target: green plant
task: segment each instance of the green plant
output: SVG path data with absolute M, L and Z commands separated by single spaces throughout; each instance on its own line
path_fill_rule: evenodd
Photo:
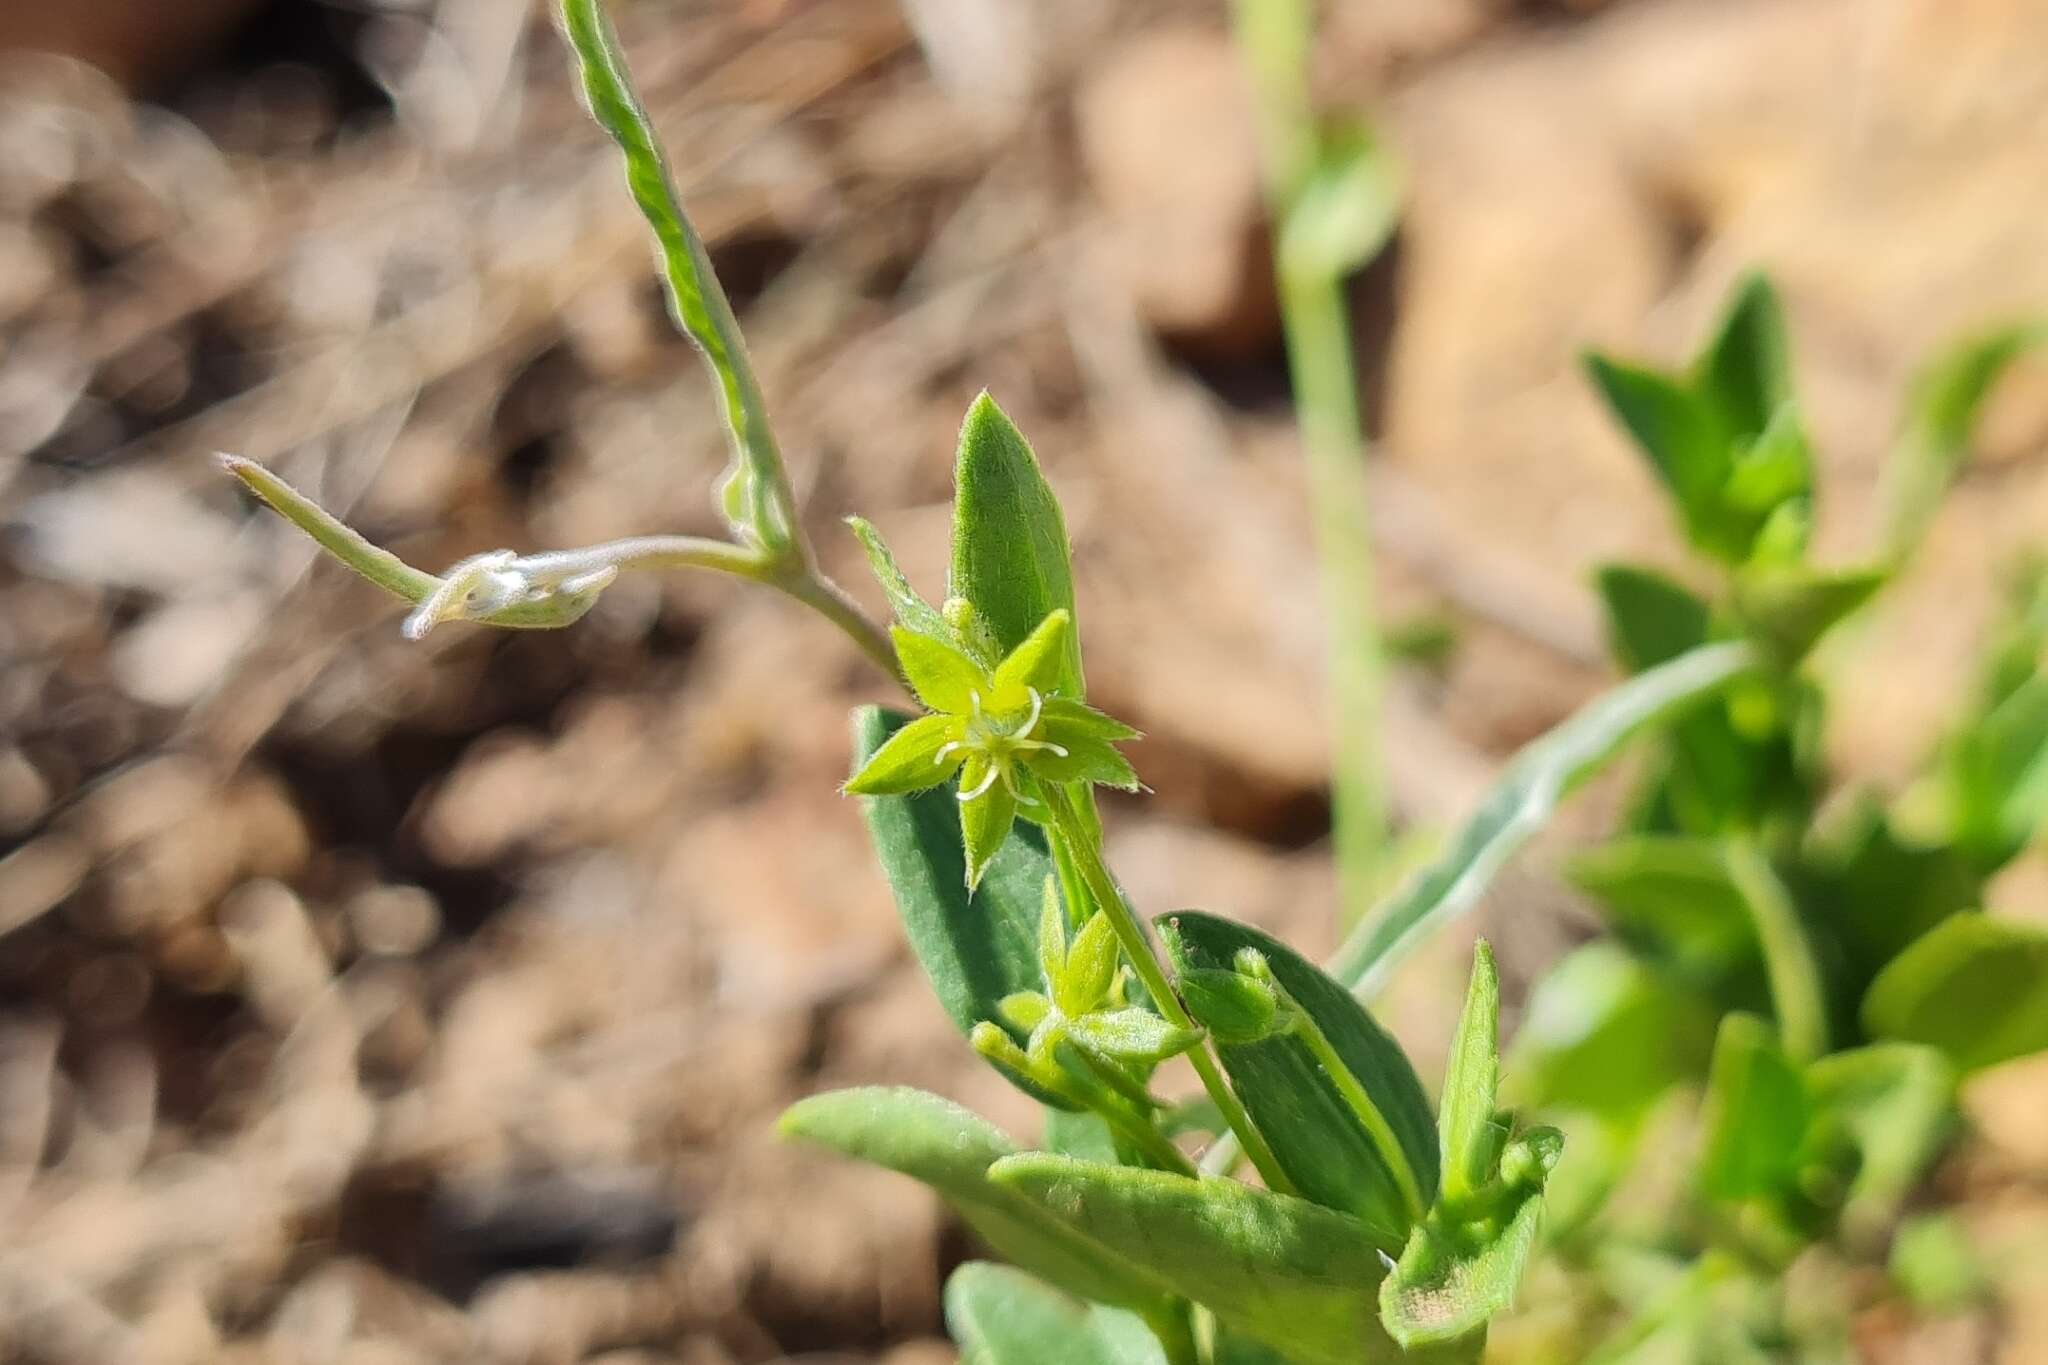
M 1689 543 L 1712 569 L 1710 595 L 1652 569 L 1614 565 L 1598 576 L 1615 656 L 1627 670 L 1646 670 L 1712 640 L 1746 642 L 1760 666 L 1721 696 L 1698 703 L 1668 729 L 1641 775 L 1624 831 L 1573 861 L 1571 875 L 1604 913 L 1613 938 L 1582 947 L 1538 986 L 1517 1048 L 1514 1096 L 1587 1136 L 1565 1176 L 1583 1215 L 1640 1151 L 1675 1091 L 1703 1086 L 1702 1138 L 1685 1205 L 1652 1238 L 1664 1254 L 1719 1253 L 1673 1276 L 1692 1287 L 1657 1299 L 1620 1330 L 1615 1344 L 1686 1336 L 1699 1359 L 1723 1349 L 1733 1317 L 1699 1308 L 1743 1276 L 1769 1276 L 1818 1242 L 1866 1257 L 1880 1253 L 1906 1199 L 1956 1126 L 1954 1087 L 1969 1072 L 2048 1047 L 2048 932 L 1982 913 L 1986 885 L 2048 819 L 2048 580 L 2037 566 L 2023 572 L 1976 691 L 1924 776 L 1896 799 L 1835 786 L 1820 758 L 1826 675 L 1810 661 L 1817 643 L 1900 573 L 1965 455 L 1980 404 L 2004 366 L 2044 337 L 2037 327 L 2004 328 L 1966 342 L 1929 369 L 1914 391 L 1887 482 L 1892 494 L 1883 544 L 1867 564 L 1826 569 L 1807 557 L 1814 485 L 1779 303 L 1767 280 L 1753 275 L 1741 283 L 1718 328 L 1683 374 L 1588 356 L 1591 379 L 1664 485 Z M 1752 1348 L 1792 1330 L 1785 1303 L 1757 1279 Z M 1583 1220 L 1564 1249 L 1588 1264 L 1613 1257 L 1617 1228 Z M 1608 1291 L 1617 1307 L 1643 1301 Z
M 1376 617 L 1373 550 L 1367 514 L 1366 445 L 1345 290 L 1346 278 L 1378 256 L 1394 233 L 1400 194 L 1391 156 L 1366 124 L 1356 121 L 1326 128 L 1309 99 L 1308 68 L 1315 23 L 1314 0 L 1233 0 L 1235 31 L 1252 79 L 1274 235 L 1274 264 L 1290 374 L 1308 473 L 1330 662 L 1334 847 L 1345 921 L 1354 923 L 1369 910 L 1387 878 L 1388 809 L 1379 737 L 1386 649 Z
M 1444 855 L 1361 921 L 1327 971 L 1257 930 L 1189 909 L 1142 922 L 1105 862 L 1094 788 L 1134 788 L 1138 778 L 1120 749 L 1136 732 L 1087 704 L 1067 536 L 1060 508 L 1027 442 L 988 396 L 972 405 L 960 434 L 948 593 L 936 607 L 906 580 L 873 527 L 853 521 L 894 617 L 885 632 L 816 571 L 731 310 L 678 203 L 598 0 L 563 0 L 563 22 L 594 114 L 622 148 L 630 187 L 654 230 L 678 323 L 703 348 L 734 437 L 735 462 L 720 491 L 731 541 L 654 537 L 536 555 L 497 550 L 434 576 L 383 553 L 261 467 L 231 458 L 228 469 L 345 564 L 413 605 L 406 632 L 417 637 L 446 619 L 540 629 L 576 621 L 620 571 L 704 567 L 774 587 L 817 611 L 908 686 L 918 713 L 865 708 L 854 719 L 856 794 L 911 945 L 948 1014 L 980 1056 L 1046 1108 L 1046 1150 L 1024 1150 L 971 1112 L 916 1090 L 866 1089 L 814 1096 L 787 1112 L 784 1131 L 925 1181 L 1014 1269 L 968 1264 L 947 1285 L 947 1317 L 971 1360 L 1345 1365 L 1358 1360 L 1474 1360 L 1531 1257 L 1561 1139 L 1499 1105 L 1498 984 L 1487 948 L 1478 948 L 1441 1095 L 1432 1106 L 1407 1056 L 1364 1007 L 1415 943 L 1473 905 L 1494 872 L 1633 731 L 1759 676 L 1763 644 L 1702 640 L 1625 682 L 1522 753 Z M 1154 1094 L 1155 1069 L 1186 1056 L 1205 1095 L 1177 1104 Z M 1262 1185 L 1227 1178 L 1244 1152 Z M 1196 1166 L 1189 1138 L 1213 1139 Z

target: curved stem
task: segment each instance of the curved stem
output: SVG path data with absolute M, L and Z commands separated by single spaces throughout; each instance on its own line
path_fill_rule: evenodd
M 1087 889 L 1101 911 L 1108 915 L 1125 955 L 1162 1016 L 1176 1026 L 1189 1029 L 1200 1028 L 1184 1009 L 1154 954 L 1150 940 L 1128 906 L 1102 858 L 1099 841 L 1091 837 L 1067 790 L 1047 783 L 1045 793 L 1054 835 L 1067 845 Z M 1279 1194 L 1299 1193 L 1230 1086 L 1205 1039 L 1186 1054 L 1209 1095 L 1247 1152 L 1268 1188 Z

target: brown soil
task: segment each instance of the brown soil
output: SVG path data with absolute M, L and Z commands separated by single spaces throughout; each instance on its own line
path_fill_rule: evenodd
M 768 1124 L 789 1099 L 826 1085 L 885 1080 L 933 1087 L 1028 1132 L 1032 1109 L 959 1046 L 908 961 L 841 779 L 848 706 L 889 692 L 841 639 L 780 601 L 702 577 L 622 582 L 572 631 L 399 638 L 393 607 L 242 501 L 213 468 L 217 449 L 265 460 L 415 563 L 663 530 L 716 531 L 707 490 L 723 459 L 711 391 L 667 321 L 617 165 L 570 96 L 559 42 L 515 4 L 194 6 L 231 34 L 110 38 L 78 0 L 71 39 L 0 19 L 0 1005 L 0 1359 L 36 1362 L 939 1362 L 941 1273 L 972 1249 L 921 1190 L 778 1144 Z M 950 442 L 969 399 L 987 385 L 1033 438 L 1071 509 L 1092 684 L 1104 706 L 1147 730 L 1138 765 L 1158 795 L 1112 808 L 1113 860 L 1145 907 L 1200 904 L 1279 926 L 1312 949 L 1333 940 L 1314 579 L 1239 84 L 1217 6 L 1172 0 L 639 0 L 619 22 L 690 203 L 740 308 L 824 561 L 875 603 L 841 515 L 870 515 L 924 585 L 942 579 Z M 1454 619 L 1459 647 L 1441 673 L 1400 677 L 1389 705 L 1390 765 L 1402 814 L 1426 829 L 1457 818 L 1503 755 L 1556 720 L 1605 676 L 1586 571 L 1618 555 L 1673 559 L 1658 499 L 1573 372 L 1583 344 L 1678 356 L 1742 267 L 1768 264 L 1787 296 L 1826 477 L 1825 544 L 1844 556 L 1871 538 L 1875 480 L 1907 375 L 1957 329 L 2048 304 L 2048 6 L 2023 0 L 1638 0 L 1625 4 L 1406 0 L 1336 8 L 1318 77 L 1330 105 L 1378 108 L 1405 160 L 1411 197 L 1395 249 L 1355 283 L 1355 318 L 1381 447 L 1372 473 L 1387 613 Z M 2048 369 L 2012 381 L 1919 571 L 1849 651 L 1834 746 L 1852 771 L 1893 778 L 1924 752 L 1983 623 L 1998 567 L 2048 525 Z M 2003 1076 L 1973 1099 L 1986 1134 L 1961 1176 L 1989 1245 L 2025 1241 L 2013 1193 L 2046 1171 L 2039 1078 Z M 1997 1331 L 1881 1322 L 1882 1359 L 2048 1359 L 2048 1289 L 2033 1258 Z M 1534 856 L 1483 916 L 1522 981 L 1581 923 Z M 1441 1050 L 1460 943 L 1444 943 L 1409 972 L 1387 1013 L 1425 1056 Z M 147 87 L 148 104 L 85 68 L 7 48 L 69 40 Z

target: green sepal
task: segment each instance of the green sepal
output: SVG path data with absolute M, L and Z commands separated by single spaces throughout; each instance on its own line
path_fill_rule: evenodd
M 964 882 L 970 893 L 977 889 L 991 865 L 1008 840 L 1016 822 L 1017 800 L 1006 782 L 999 778 L 987 782 L 989 760 L 977 753 L 969 753 L 961 768 L 961 794 L 980 788 L 979 794 L 966 799 L 955 798 L 965 859 Z
M 889 631 L 906 678 L 921 702 L 932 711 L 966 717 L 975 710 L 975 697 L 986 697 L 991 685 L 987 673 L 973 660 L 945 640 L 928 636 L 896 625 Z
M 882 588 L 897 623 L 905 629 L 936 640 L 948 641 L 952 640 L 952 630 L 940 613 L 919 595 L 900 568 L 877 528 L 860 516 L 847 517 L 847 524 L 865 551 L 872 572 Z
M 1076 1043 L 1099 1054 L 1123 1062 L 1158 1063 L 1188 1050 L 1200 1042 L 1202 1035 L 1198 1032 L 1172 1025 L 1150 1010 L 1132 1007 L 1119 1010 L 1097 1012 L 1070 1018 L 1067 1023 L 1068 1036 Z
M 1112 923 L 1106 913 L 1097 911 L 1076 935 L 1066 954 L 1064 975 L 1055 995 L 1063 1012 L 1076 1018 L 1093 1010 L 1108 996 L 1121 961 L 1120 949 Z
M 923 791 L 949 779 L 961 767 L 962 755 L 957 751 L 941 756 L 943 747 L 959 738 L 960 725 L 955 717 L 933 714 L 910 720 L 887 739 L 842 787 L 847 794 L 866 796 L 905 795 Z
M 1186 968 L 1177 972 L 1173 984 L 1188 1013 L 1221 1043 L 1237 1045 L 1260 1042 L 1283 1030 L 1275 990 L 1268 982 L 1235 970 L 1212 968 Z

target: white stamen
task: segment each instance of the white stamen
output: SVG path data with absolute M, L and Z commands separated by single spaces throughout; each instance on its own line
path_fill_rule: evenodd
M 941 746 L 934 755 L 934 766 L 942 766 L 948 757 L 954 752 L 964 747 L 963 741 L 951 741 Z
M 1015 733 L 1019 736 L 1028 736 L 1036 726 L 1042 713 L 1043 700 L 1037 689 L 1026 687 L 1031 700 L 1030 712 L 1024 723 Z
M 957 799 L 964 803 L 978 798 L 987 792 L 1002 773 L 1002 765 L 991 762 L 980 782 L 971 790 L 962 790 L 956 794 Z

